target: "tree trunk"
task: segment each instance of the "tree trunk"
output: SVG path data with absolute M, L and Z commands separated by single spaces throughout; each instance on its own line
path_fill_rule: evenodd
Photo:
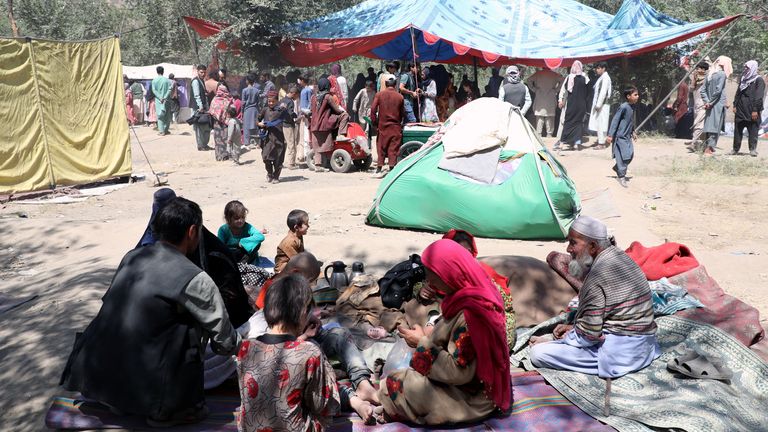
M 19 29 L 15 20 L 13 12 L 13 0 L 7 0 L 8 8 L 8 16 L 13 36 L 13 37 L 17 38 L 20 37 Z

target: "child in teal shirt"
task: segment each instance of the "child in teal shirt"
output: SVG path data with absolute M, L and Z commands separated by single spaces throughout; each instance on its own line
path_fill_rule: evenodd
M 226 223 L 221 226 L 218 231 L 218 237 L 230 250 L 238 261 L 257 265 L 259 261 L 258 251 L 262 243 L 265 239 L 266 230 L 258 230 L 250 224 L 246 222 L 246 216 L 249 210 L 239 201 L 235 200 L 228 203 L 225 207 L 224 214 Z

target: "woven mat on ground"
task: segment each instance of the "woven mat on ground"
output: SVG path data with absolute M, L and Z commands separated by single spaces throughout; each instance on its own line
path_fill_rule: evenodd
M 765 430 L 768 420 L 768 365 L 735 338 L 715 327 L 676 316 L 657 317 L 658 332 L 657 337 L 664 354 L 647 368 L 612 381 L 611 417 L 602 416 L 605 387 L 605 381 L 595 376 L 566 371 L 538 369 L 542 376 L 558 391 L 589 415 L 622 431 L 650 431 L 650 427 L 700 432 L 717 431 L 752 431 Z M 666 363 L 686 349 L 695 349 L 710 358 L 719 358 L 735 373 L 730 385 L 719 381 L 694 379 L 671 373 L 666 368 Z
M 92 402 L 87 402 L 77 398 L 56 397 L 46 415 L 45 424 L 49 429 L 86 430 L 113 429 L 150 430 L 143 417 L 135 416 L 118 416 L 110 412 L 107 408 L 100 404 Z M 213 396 L 209 394 L 206 395 L 206 402 L 210 411 L 208 418 L 197 424 L 163 429 L 174 432 L 190 432 L 237 431 L 235 420 L 235 413 L 238 409 L 240 401 L 237 393 L 234 389 L 234 394 Z
M 610 431 L 614 429 L 595 420 L 568 401 L 551 386 L 545 383 L 543 378 L 536 371 L 511 374 L 514 395 L 513 410 L 510 416 L 499 418 L 493 418 L 476 425 L 463 425 L 451 428 L 423 428 L 430 431 L 453 430 L 481 431 L 496 430 L 508 430 L 538 432 L 571 430 Z M 142 430 L 148 429 L 142 417 L 118 417 L 101 405 L 72 398 L 56 397 L 46 416 L 46 427 L 53 429 L 88 430 L 99 429 L 119 429 Z M 197 424 L 166 429 L 173 432 L 202 431 L 236 431 L 235 416 L 239 406 L 239 398 L 234 388 L 205 395 L 211 414 L 205 421 Z M 394 423 L 383 425 L 367 426 L 354 414 L 344 413 L 335 419 L 329 430 L 334 432 L 361 431 L 377 431 L 386 432 L 415 430 L 411 426 L 401 423 Z

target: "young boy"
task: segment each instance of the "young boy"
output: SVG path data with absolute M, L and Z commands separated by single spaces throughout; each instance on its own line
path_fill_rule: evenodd
M 283 132 L 284 132 L 286 147 L 284 160 L 287 158 L 287 169 L 295 169 L 297 160 L 303 156 L 303 147 L 299 143 L 299 136 L 296 118 L 298 117 L 296 102 L 298 100 L 299 90 L 297 84 L 288 84 L 286 96 L 279 101 L 279 107 L 284 113 Z
M 259 115 L 259 120 L 258 127 L 264 129 L 267 134 L 266 138 L 262 140 L 262 157 L 267 173 L 267 183 L 279 183 L 279 179 L 285 154 L 285 137 L 283 131 L 283 126 L 285 112 L 279 109 L 277 105 L 277 91 L 270 91 L 267 100 L 267 106 L 263 108 Z
M 617 174 L 617 180 L 621 186 L 627 188 L 628 184 L 625 177 L 629 163 L 632 161 L 634 153 L 633 142 L 635 138 L 633 117 L 634 105 L 639 101 L 639 94 L 637 88 L 633 86 L 624 90 L 623 94 L 626 100 L 614 115 L 609 128 L 606 143 L 612 146 L 612 151 L 613 157 L 616 161 L 613 169 Z
M 304 245 L 303 236 L 307 233 L 309 226 L 309 219 L 307 211 L 296 209 L 290 212 L 287 218 L 287 224 L 290 230 L 286 237 L 282 240 L 277 248 L 277 253 L 275 259 L 275 273 L 282 271 L 285 266 L 292 257 L 304 251 Z
M 232 160 L 235 165 L 240 165 L 239 158 L 242 141 L 242 126 L 241 122 L 237 117 L 237 111 L 234 106 L 230 106 L 227 111 L 229 116 L 227 123 L 227 152 L 229 153 Z

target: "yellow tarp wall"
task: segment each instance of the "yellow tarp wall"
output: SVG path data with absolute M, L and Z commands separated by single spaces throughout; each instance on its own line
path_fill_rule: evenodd
M 0 193 L 12 193 L 47 189 L 55 186 L 87 183 L 131 174 L 130 136 L 126 118 L 119 41 L 116 37 L 102 40 L 83 42 L 63 42 L 42 40 L 0 39 Z

